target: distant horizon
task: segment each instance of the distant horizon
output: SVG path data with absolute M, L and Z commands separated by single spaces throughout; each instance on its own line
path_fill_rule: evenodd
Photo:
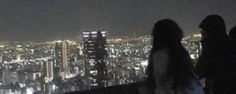
M 1 38 L 0 42 L 47 42 L 59 40 L 65 40 L 80 41 L 84 41 L 82 39 L 82 35 L 80 36 L 79 36 L 72 38 L 59 38 L 49 39 L 35 40 L 2 40 Z M 133 38 L 138 37 L 136 38 L 146 36 L 151 36 L 151 34 L 139 35 L 133 35 L 135 34 L 131 35 L 126 35 L 114 36 L 110 36 L 108 33 L 107 39 L 123 38 Z M 190 36 L 194 36 L 194 34 L 200 34 L 200 32 L 196 33 L 188 34 L 186 35 L 185 33 L 184 37 Z M 81 40 L 79 40 L 80 38 Z
M 235 7 L 236 0 L 180 0 L 150 0 L 146 1 L 142 0 L 130 0 L 126 1 L 118 0 L 96 0 L 98 1 L 90 0 L 31 0 L 0 0 L 0 40 L 45 40 L 65 38 L 71 38 L 75 37 L 79 34 L 84 31 L 97 30 L 101 30 L 110 31 L 108 35 L 113 36 L 132 35 L 134 32 L 139 35 L 145 35 L 150 33 L 155 23 L 159 20 L 167 18 L 175 20 L 185 33 L 187 35 L 193 32 L 198 32 L 199 30 L 198 26 L 202 19 L 211 14 L 217 14 L 223 17 L 225 21 L 227 29 L 228 30 L 233 27 L 236 23 L 236 13 L 233 11 L 236 10 L 236 5 Z

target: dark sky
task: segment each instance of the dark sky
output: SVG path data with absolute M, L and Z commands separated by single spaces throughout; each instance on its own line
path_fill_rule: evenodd
M 224 17 L 227 25 L 228 29 L 235 25 L 236 25 L 236 0 L 0 0 L 0 40 L 42 40 L 64 38 L 74 38 L 80 34 L 80 32 L 90 30 L 107 30 L 110 36 L 115 36 L 126 35 L 135 33 L 139 35 L 144 34 L 149 34 L 152 28 L 154 23 L 159 20 L 165 18 L 170 18 L 176 20 L 183 29 L 186 34 L 193 32 L 199 31 L 198 25 L 202 19 L 206 16 L 210 14 L 218 14 Z

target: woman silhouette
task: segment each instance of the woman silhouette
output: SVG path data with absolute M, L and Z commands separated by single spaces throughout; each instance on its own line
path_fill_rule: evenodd
M 193 67 L 191 63 L 192 62 L 188 53 L 184 48 L 181 43 L 181 41 L 183 37 L 183 33 L 179 26 L 172 20 L 168 19 L 164 19 L 157 22 L 154 27 L 152 33 L 153 40 L 152 45 L 153 45 L 149 58 L 149 62 L 146 75 L 147 75 L 147 79 L 144 87 L 140 88 L 140 93 L 143 94 L 203 94 L 203 91 L 201 86 L 193 70 Z

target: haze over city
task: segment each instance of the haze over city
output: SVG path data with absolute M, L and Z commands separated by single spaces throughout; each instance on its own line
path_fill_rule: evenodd
M 234 17 L 236 17 L 236 13 L 234 12 L 236 9 L 235 0 L 167 0 L 124 0 L 57 0 L 0 0 L 0 38 L 2 41 L 13 40 L 49 40 L 64 38 L 73 39 L 84 31 L 97 30 L 103 30 L 108 31 L 109 36 L 118 36 L 135 34 L 140 35 L 145 35 L 149 34 L 152 28 L 154 23 L 159 20 L 165 18 L 170 18 L 176 20 L 183 29 L 187 35 L 192 33 L 199 31 L 198 26 L 201 20 L 202 19 L 209 14 L 215 13 L 221 15 L 225 19 L 228 29 L 235 25 L 236 25 L 236 21 Z

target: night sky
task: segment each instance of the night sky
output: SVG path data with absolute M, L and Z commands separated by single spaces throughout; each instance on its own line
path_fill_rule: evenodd
M 135 33 L 139 35 L 149 34 L 152 28 L 154 23 L 159 20 L 165 18 L 170 18 L 177 21 L 187 35 L 193 32 L 199 31 L 198 25 L 203 18 L 210 14 L 218 14 L 222 16 L 225 20 L 229 30 L 233 25 L 236 25 L 236 0 L 0 0 L 0 41 L 7 40 L 43 40 L 65 38 L 74 38 L 84 31 L 91 30 L 104 30 L 109 31 L 109 36 L 131 35 Z

